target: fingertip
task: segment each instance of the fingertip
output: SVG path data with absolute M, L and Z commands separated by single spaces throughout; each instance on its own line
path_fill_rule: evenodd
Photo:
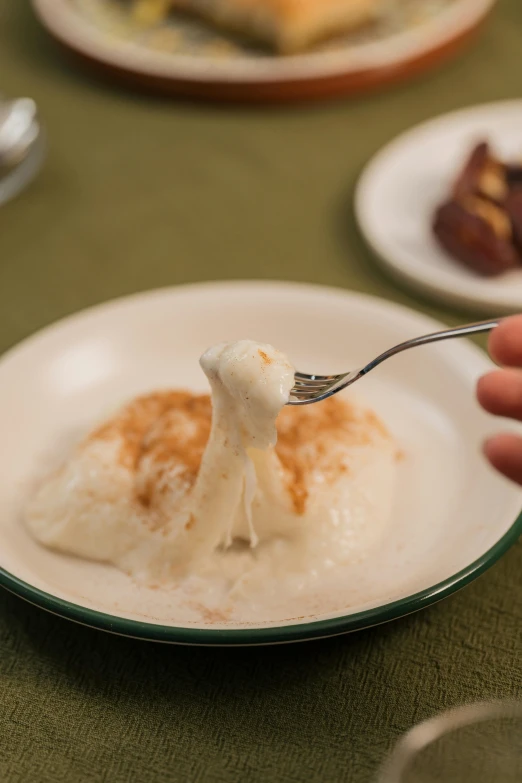
M 502 370 L 498 369 L 490 372 L 480 378 L 477 383 L 476 391 L 479 404 L 489 413 L 518 419 L 522 419 L 522 372 L 518 369 L 507 368 Z
M 497 364 L 514 367 L 518 366 L 522 366 L 522 315 L 515 315 L 505 319 L 491 332 L 488 345 L 489 352 L 492 358 Z
M 487 459 L 495 466 L 499 456 L 503 451 L 505 447 L 505 435 L 496 435 L 486 439 L 483 443 L 483 452 Z
M 476 389 L 477 398 L 481 406 L 488 410 L 492 395 L 497 382 L 495 378 L 496 374 L 501 371 L 496 370 L 486 374 L 479 378 Z
M 515 435 L 506 433 L 493 436 L 485 441 L 483 445 L 483 451 L 490 464 L 497 470 L 509 479 L 521 485 L 522 485 L 522 437 Z

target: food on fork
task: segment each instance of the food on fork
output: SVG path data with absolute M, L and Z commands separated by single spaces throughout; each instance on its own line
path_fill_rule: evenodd
M 170 8 L 193 14 L 220 28 L 241 34 L 258 41 L 283 54 L 302 51 L 321 40 L 352 30 L 377 17 L 383 5 L 383 0 L 133 0 L 133 11 L 135 18 L 146 23 L 154 23 L 167 14 Z
M 441 246 L 456 260 L 485 276 L 499 275 L 522 264 L 522 166 L 504 163 L 494 155 L 488 143 L 482 142 L 475 147 L 455 182 L 449 199 L 437 208 L 434 218 L 433 227 L 434 234 Z
M 240 583 L 245 594 L 260 600 L 267 591 L 267 579 L 276 586 L 293 573 L 305 583 L 361 557 L 383 533 L 391 511 L 398 449 L 380 419 L 362 404 L 337 397 L 315 405 L 298 408 L 286 406 L 295 373 L 285 356 L 270 346 L 247 341 L 217 346 L 203 355 L 201 364 L 210 382 L 212 396 L 182 391 L 162 391 L 134 399 L 82 441 L 56 473 L 44 480 L 25 510 L 25 525 L 40 543 L 59 551 L 114 564 L 147 586 L 178 587 L 185 596 L 200 594 L 200 605 L 228 600 Z

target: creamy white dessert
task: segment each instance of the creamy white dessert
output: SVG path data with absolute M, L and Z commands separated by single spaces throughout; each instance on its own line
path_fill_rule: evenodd
M 43 482 L 26 508 L 25 521 L 32 535 L 44 545 L 66 553 L 114 564 L 148 586 L 172 587 L 203 611 L 219 609 L 223 617 L 232 616 L 234 601 L 276 602 L 278 590 L 303 591 L 322 575 L 363 555 L 382 534 L 390 515 L 395 477 L 396 445 L 377 415 L 358 403 L 337 397 L 306 407 L 287 406 L 295 371 L 284 355 L 267 345 L 243 341 L 212 348 L 200 360 L 210 382 L 212 397 L 180 391 L 160 392 L 135 399 L 81 443 L 60 470 Z

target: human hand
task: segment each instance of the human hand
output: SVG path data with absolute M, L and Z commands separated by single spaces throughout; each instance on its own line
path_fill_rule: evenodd
M 492 359 L 502 367 L 487 374 L 479 380 L 477 388 L 478 401 L 486 411 L 495 415 L 522 421 L 522 315 L 507 318 L 492 331 L 489 340 L 489 351 Z M 484 445 L 485 455 L 493 466 L 511 480 L 522 485 L 522 436 L 507 433 L 493 436 Z

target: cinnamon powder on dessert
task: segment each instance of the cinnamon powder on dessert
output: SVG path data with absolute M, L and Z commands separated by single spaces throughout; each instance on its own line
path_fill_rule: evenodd
M 197 395 L 184 391 L 166 391 L 140 397 L 126 406 L 120 414 L 97 430 L 90 439 L 120 440 L 120 462 L 137 472 L 143 460 L 147 459 L 147 481 L 140 488 L 138 499 L 144 506 L 150 506 L 155 495 L 166 489 L 166 485 L 162 480 L 174 466 L 189 490 L 197 477 L 210 432 L 212 411 L 210 395 Z M 376 415 L 369 411 L 358 413 L 349 403 L 339 398 L 333 397 L 316 405 L 284 408 L 277 421 L 278 439 L 275 450 L 281 464 L 286 484 L 295 513 L 300 515 L 305 512 L 314 472 L 320 471 L 327 480 L 333 482 L 349 469 L 342 461 L 335 446 L 341 431 L 343 444 L 364 445 L 371 443 L 374 432 L 388 437 L 387 431 Z M 271 362 L 266 354 L 262 361 Z
M 266 352 L 265 352 L 260 349 L 258 349 L 258 353 L 260 356 L 263 362 L 268 365 L 272 364 L 272 359 L 268 356 Z
M 153 494 L 158 491 L 163 476 L 174 466 L 179 467 L 179 476 L 190 488 L 195 482 L 210 432 L 211 420 L 211 403 L 209 395 L 195 395 L 189 392 L 176 391 L 172 392 L 160 392 L 140 397 L 125 407 L 119 415 L 101 427 L 91 436 L 90 440 L 120 440 L 120 463 L 137 472 L 143 459 L 147 459 L 150 469 L 150 479 L 141 487 L 138 499 L 144 506 L 150 506 Z
M 383 424 L 373 412 L 365 411 L 362 415 L 342 398 L 332 397 L 322 402 L 297 408 L 287 406 L 281 413 L 277 421 L 278 437 L 276 452 L 286 474 L 287 488 L 292 499 L 295 514 L 304 514 L 314 471 L 320 471 L 326 480 L 333 483 L 344 473 L 348 472 L 348 467 L 340 458 L 335 444 L 339 442 L 341 432 L 343 445 L 369 445 L 372 441 L 375 433 L 386 437 L 390 437 Z

